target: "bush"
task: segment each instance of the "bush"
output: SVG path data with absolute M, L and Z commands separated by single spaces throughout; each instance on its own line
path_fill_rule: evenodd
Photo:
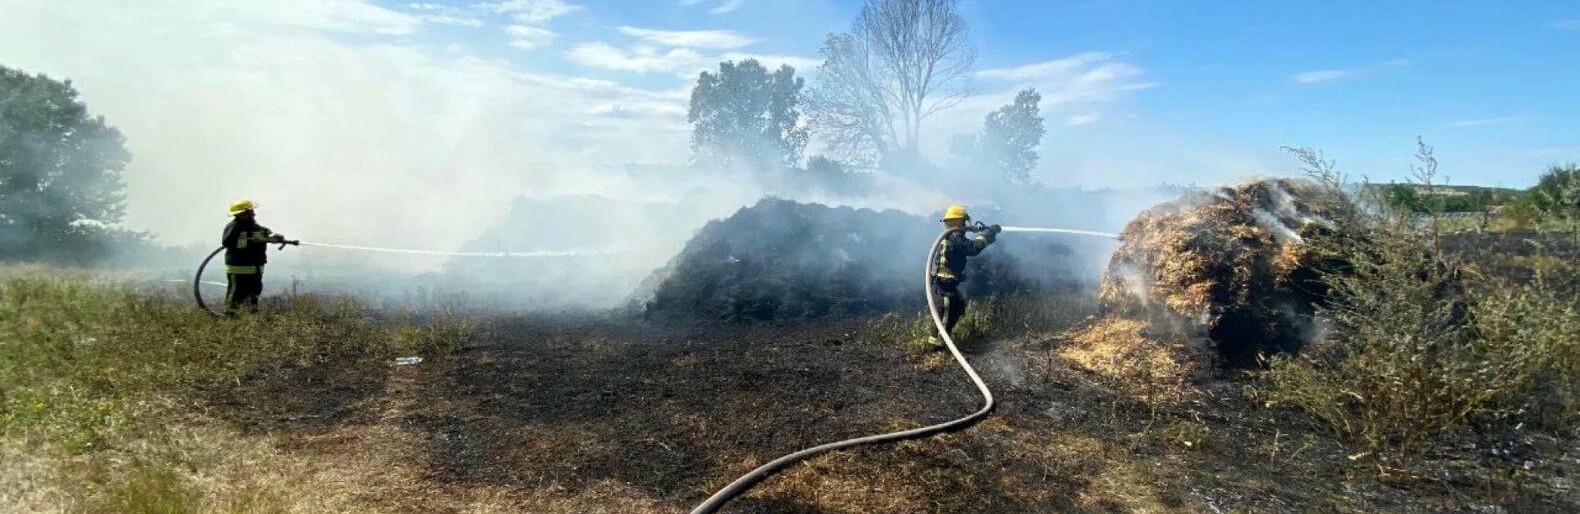
M 1318 312 L 1328 325 L 1324 337 L 1298 357 L 1280 356 L 1272 359 L 1264 392 L 1271 405 L 1291 405 L 1310 413 L 1369 453 L 1414 454 L 1451 430 L 1469 424 L 1538 420 L 1553 428 L 1572 422 L 1580 391 L 1580 315 L 1572 301 L 1539 279 L 1523 285 L 1489 281 L 1462 271 L 1439 251 L 1434 234 L 1408 214 L 1376 209 L 1365 226 L 1373 245 L 1333 244 L 1346 268 L 1327 272 L 1334 291 L 1330 305 Z M 1465 289 L 1482 292 L 1477 300 L 1466 299 Z

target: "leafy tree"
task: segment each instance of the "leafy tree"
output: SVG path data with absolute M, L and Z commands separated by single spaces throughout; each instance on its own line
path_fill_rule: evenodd
M 692 148 L 694 161 L 717 163 L 726 166 L 746 165 L 758 169 L 774 166 L 791 166 L 799 163 L 808 138 L 805 127 L 800 124 L 802 79 L 797 77 L 793 68 L 786 65 L 771 73 L 755 60 L 748 59 L 738 62 L 722 61 L 716 73 L 702 72 L 691 94 L 688 121 L 693 124 Z
M 1580 166 L 1572 164 L 1565 166 L 1553 166 L 1540 176 L 1538 183 L 1529 193 L 1538 207 L 1555 217 L 1580 219 Z
M 919 155 L 920 126 L 928 116 L 958 103 L 965 95 L 964 80 L 975 61 L 975 50 L 959 10 L 959 0 L 868 0 L 848 33 L 828 35 L 822 49 L 825 61 L 820 67 L 820 81 L 809 96 L 813 126 L 845 159 L 866 164 L 885 162 L 897 152 Z
M 1527 193 L 1531 198 L 1532 203 L 1549 218 L 1567 221 L 1571 226 L 1572 234 L 1576 244 L 1580 244 L 1580 166 L 1572 164 L 1565 166 L 1553 166 L 1539 178 L 1538 184 Z
M 108 231 L 108 227 L 120 221 L 124 211 L 122 171 L 130 157 L 121 134 L 100 116 L 91 116 L 70 81 L 61 81 L 0 66 L 0 259 L 49 256 L 82 258 Z
M 1013 102 L 994 111 L 987 115 L 978 145 L 979 158 L 990 168 L 1002 174 L 1013 183 L 1027 183 L 1030 179 L 1030 171 L 1035 167 L 1039 157 L 1037 149 L 1045 132 L 1044 121 L 1039 108 L 1040 94 L 1031 88 L 1018 92 Z

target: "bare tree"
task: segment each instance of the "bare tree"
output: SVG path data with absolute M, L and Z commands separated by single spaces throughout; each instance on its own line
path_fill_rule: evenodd
M 963 82 L 975 60 L 975 50 L 958 9 L 959 0 L 868 0 L 849 33 L 829 35 L 822 49 L 825 61 L 820 68 L 820 82 L 810 95 L 813 127 L 836 149 L 852 160 L 869 163 L 897 152 L 919 153 L 920 126 L 928 116 L 958 103 L 967 94 Z

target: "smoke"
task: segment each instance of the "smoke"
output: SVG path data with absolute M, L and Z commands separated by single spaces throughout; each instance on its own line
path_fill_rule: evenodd
M 454 249 L 503 216 L 512 198 L 527 193 L 622 192 L 630 186 L 605 171 L 623 163 L 673 159 L 686 140 L 683 113 L 684 91 L 643 91 L 606 82 L 525 72 L 506 62 L 480 57 L 467 50 L 428 51 L 399 39 L 360 40 L 359 34 L 402 34 L 413 28 L 401 14 L 360 1 L 265 3 L 162 0 L 136 3 L 28 2 L 6 7 L 0 22 L 0 63 L 75 81 L 88 105 L 127 133 L 134 159 L 127 170 L 128 226 L 150 229 L 164 242 L 176 244 L 216 240 L 226 203 L 243 196 L 259 201 L 261 221 L 291 236 L 344 243 Z M 590 115 L 609 104 L 632 104 L 623 117 Z M 563 120 L 580 120 L 574 130 L 566 130 Z M 73 30 L 58 30 L 69 19 Z
M 407 294 L 418 301 L 462 293 L 510 300 L 513 307 L 595 307 L 619 304 L 651 270 L 669 261 L 702 225 L 769 195 L 832 205 L 895 210 L 930 218 L 950 202 L 968 203 L 987 222 L 1111 231 L 1162 194 L 978 184 L 987 172 L 952 165 L 934 176 L 861 175 L 862 188 L 826 187 L 788 170 L 746 172 L 681 166 L 688 154 L 687 86 L 651 90 L 598 79 L 537 72 L 532 54 L 502 56 L 461 43 L 435 44 L 419 17 L 362 0 L 75 2 L 4 0 L 0 18 L 0 63 L 73 81 L 92 112 L 103 115 L 126 135 L 133 158 L 126 171 L 126 228 L 148 231 L 176 251 L 158 254 L 158 267 L 187 273 L 218 240 L 228 202 L 242 197 L 258 201 L 260 222 L 294 239 L 355 246 L 474 252 L 611 251 L 599 257 L 473 261 L 441 255 L 374 254 L 324 247 L 293 248 L 271 254 L 270 288 L 302 287 Z M 1112 244 L 1024 233 L 1003 238 L 1040 253 L 1054 243 L 1074 246 L 1059 268 L 1096 278 Z M 1129 91 L 1146 87 L 1132 71 L 1106 57 L 1070 79 Z M 1115 98 L 1096 89 L 1058 90 L 1056 78 L 1034 77 L 1058 110 Z M 974 99 L 979 105 L 958 112 L 975 128 L 992 102 Z M 921 249 L 894 248 L 894 260 L 913 267 Z M 1102 70 L 1126 72 L 1110 81 Z

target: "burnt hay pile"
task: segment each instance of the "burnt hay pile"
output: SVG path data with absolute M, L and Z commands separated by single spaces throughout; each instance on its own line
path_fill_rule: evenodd
M 801 203 L 769 197 L 729 217 L 706 224 L 667 266 L 654 272 L 639 289 L 633 304 L 650 316 L 682 316 L 737 321 L 791 320 L 923 309 L 923 258 L 940 227 L 936 221 L 895 211 L 879 211 Z M 1014 257 L 999 251 L 1003 241 L 991 251 L 971 260 L 966 293 L 979 296 L 1038 288 L 1036 281 L 1014 270 Z
M 1347 205 L 1323 200 L 1328 191 L 1309 181 L 1278 179 L 1252 182 L 1189 195 L 1144 211 L 1122 230 L 1122 245 L 1114 254 L 1099 290 L 1103 305 L 1109 312 L 1144 316 L 1203 333 L 1215 344 L 1219 355 L 1233 365 L 1253 363 L 1258 355 L 1299 350 L 1319 333 L 1314 314 L 1330 295 L 1322 273 L 1340 266 L 1326 249 L 1347 215 L 1324 206 Z

